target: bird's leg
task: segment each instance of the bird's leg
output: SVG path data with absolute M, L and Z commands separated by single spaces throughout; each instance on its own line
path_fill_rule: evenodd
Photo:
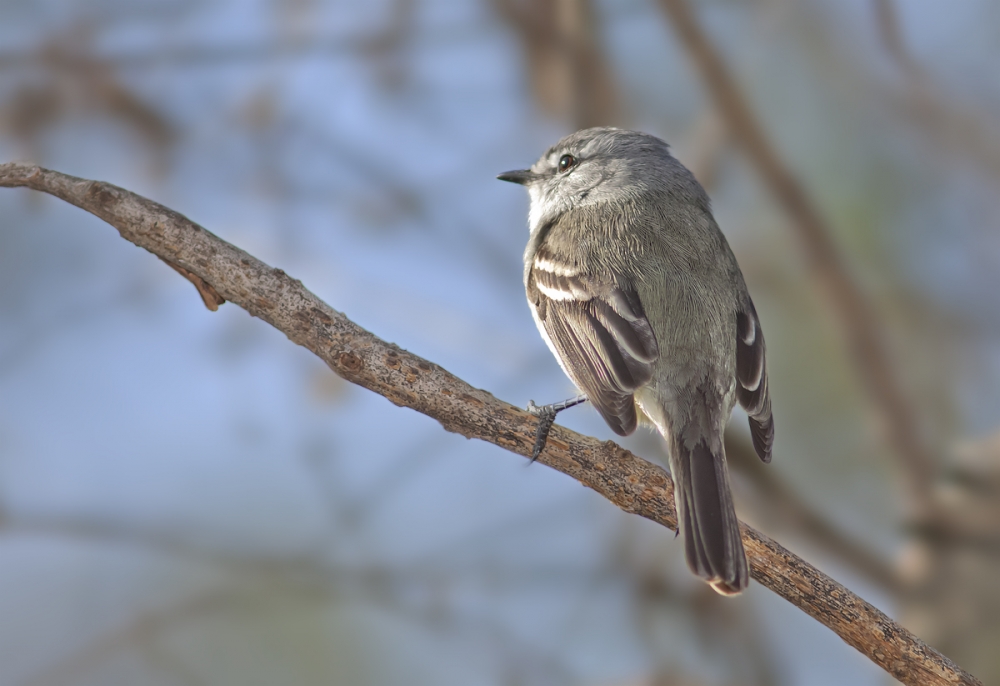
M 533 401 L 529 401 L 526 411 L 539 418 L 536 434 L 536 439 L 531 459 L 529 464 L 537 460 L 547 441 L 548 435 L 558 413 L 563 410 L 586 402 L 588 398 L 584 393 L 573 398 L 547 405 L 537 406 Z

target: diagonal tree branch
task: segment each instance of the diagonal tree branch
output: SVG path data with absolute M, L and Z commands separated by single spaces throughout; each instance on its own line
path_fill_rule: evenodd
M 446 430 L 486 441 L 528 457 L 534 444 L 535 417 L 469 385 L 438 366 L 377 338 L 322 302 L 295 279 L 217 237 L 175 211 L 113 185 L 78 178 L 33 166 L 10 163 L 0 165 L 0 187 L 25 187 L 48 193 L 98 216 L 116 228 L 125 239 L 201 280 L 223 299 L 232 302 L 286 334 L 289 339 L 313 352 L 343 378 L 438 420 Z M 741 525 L 753 578 L 836 632 L 844 640 L 903 683 L 915 686 L 952 684 L 981 685 L 979 681 L 890 619 L 883 613 L 755 529 Z M 587 485 L 625 511 L 676 529 L 672 482 L 665 471 L 610 442 L 602 442 L 556 426 L 539 461 Z

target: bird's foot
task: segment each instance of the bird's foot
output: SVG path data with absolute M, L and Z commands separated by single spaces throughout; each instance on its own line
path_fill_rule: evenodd
M 559 402 L 541 406 L 536 405 L 533 401 L 529 401 L 526 410 L 531 414 L 539 418 L 539 423 L 536 430 L 536 439 L 531 459 L 529 464 L 537 460 L 541 452 L 545 447 L 549 433 L 558 413 L 565 409 L 581 404 L 589 399 L 583 394 L 570 399 Z

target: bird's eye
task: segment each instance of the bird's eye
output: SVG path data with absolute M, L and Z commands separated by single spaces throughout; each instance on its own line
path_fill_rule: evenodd
M 569 154 L 565 154 L 559 159 L 558 166 L 558 172 L 566 172 L 577 164 L 577 159 L 573 156 Z

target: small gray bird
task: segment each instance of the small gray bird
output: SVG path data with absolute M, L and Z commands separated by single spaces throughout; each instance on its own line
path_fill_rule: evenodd
M 666 441 L 686 559 L 691 569 L 721 594 L 739 594 L 749 583 L 748 567 L 730 490 L 722 435 L 736 400 L 747 410 L 754 448 L 764 462 L 770 461 L 774 433 L 761 326 L 736 259 L 713 218 L 707 194 L 690 172 L 670 154 L 666 143 L 652 135 L 613 128 L 592 128 L 569 135 L 550 148 L 530 169 L 506 172 L 497 178 L 526 186 L 530 194 L 529 239 L 524 255 L 524 281 L 531 310 L 540 333 L 566 373 L 618 435 L 631 435 L 640 420 L 653 425 Z

